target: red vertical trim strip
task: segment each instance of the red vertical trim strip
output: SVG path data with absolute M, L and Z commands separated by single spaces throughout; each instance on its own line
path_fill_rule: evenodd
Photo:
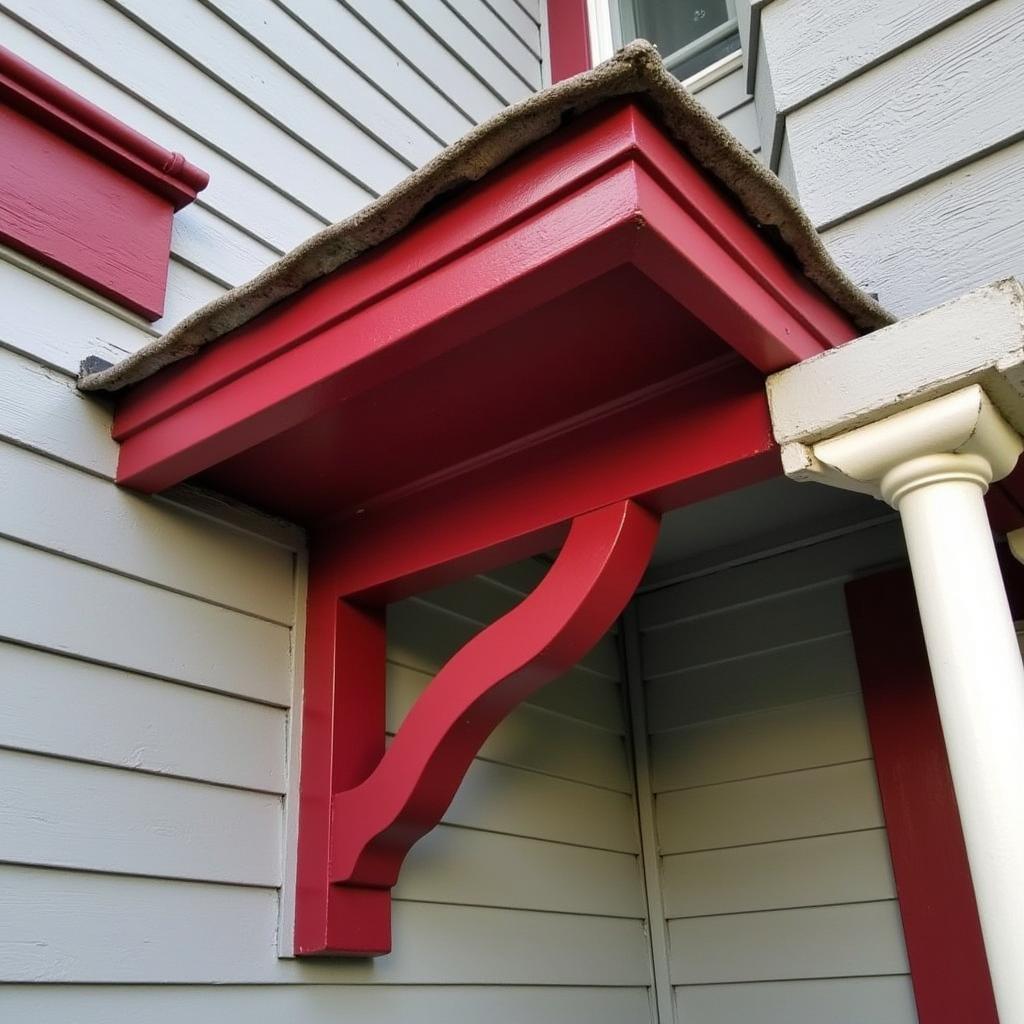
M 592 66 L 589 39 L 589 29 L 586 0 L 547 0 L 547 12 L 551 76 L 552 84 L 587 70 Z
M 961 827 L 910 572 L 904 568 L 848 583 L 846 597 L 880 790 L 920 1024 L 999 1024 L 996 1011 Z

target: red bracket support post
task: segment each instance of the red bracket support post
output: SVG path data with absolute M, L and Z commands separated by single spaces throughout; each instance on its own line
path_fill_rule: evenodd
M 533 593 L 453 655 L 410 711 L 388 749 L 384 751 L 384 618 L 380 609 L 363 609 L 331 592 L 328 579 L 311 581 L 307 650 L 296 928 L 296 953 L 371 956 L 390 952 L 390 893 L 409 848 L 440 821 L 478 750 L 492 731 L 515 706 L 575 664 L 607 631 L 632 595 L 648 563 L 658 530 L 658 516 L 629 499 L 576 517 L 557 560 Z

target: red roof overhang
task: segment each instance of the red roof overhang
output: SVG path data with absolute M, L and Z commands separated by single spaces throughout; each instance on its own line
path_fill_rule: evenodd
M 142 384 L 121 400 L 115 421 L 120 483 L 154 492 L 190 477 L 312 527 L 304 678 L 295 948 L 301 954 L 373 955 L 390 949 L 390 892 L 410 845 L 438 822 L 484 738 L 514 705 L 575 662 L 605 632 L 628 601 L 648 562 L 661 512 L 780 472 L 764 391 L 764 375 L 849 340 L 857 333 L 847 318 L 754 228 L 732 197 L 673 144 L 634 102 L 603 106 L 422 215 L 405 231 Z M 384 602 L 563 542 L 562 553 L 535 592 L 455 655 L 431 683 L 384 750 Z
M 634 102 L 602 107 L 419 218 L 412 227 L 202 350 L 135 387 L 119 404 L 113 435 L 121 444 L 119 482 L 155 492 L 190 477 L 306 525 L 348 525 L 330 533 L 366 553 L 344 590 L 359 593 L 408 576 L 393 592 L 421 587 L 431 566 L 410 550 L 413 522 L 434 536 L 432 560 L 441 562 L 515 542 L 513 554 L 548 546 L 574 515 L 621 497 L 639 496 L 660 511 L 776 471 L 762 379 L 770 372 L 850 339 L 858 333 L 845 316 L 760 234 L 730 195 L 676 147 Z M 505 525 L 491 522 L 501 506 Z

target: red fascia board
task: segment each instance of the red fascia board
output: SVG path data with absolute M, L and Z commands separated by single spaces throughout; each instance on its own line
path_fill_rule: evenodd
M 561 540 L 566 523 L 575 516 L 631 496 L 659 513 L 769 478 L 781 472 L 761 375 L 738 358 L 727 357 L 703 373 L 691 374 L 642 399 L 532 447 L 525 447 L 457 478 L 439 480 L 433 487 L 367 509 L 355 518 L 325 524 L 314 536 L 313 548 L 321 573 L 329 564 L 331 587 L 339 595 L 373 603 L 390 601 L 551 548 Z
M 120 402 L 113 434 L 118 441 L 257 365 L 356 314 L 386 296 L 426 276 L 475 247 L 483 245 L 631 158 L 638 150 L 637 128 L 641 122 L 635 108 L 627 107 L 610 116 L 586 118 L 556 141 L 550 140 L 491 175 L 482 185 L 461 195 L 453 206 L 425 217 L 407 231 L 307 288 L 205 349 L 199 357 L 175 363 L 132 390 Z M 566 155 L 566 147 L 572 145 L 571 160 Z
M 546 145 L 396 240 L 273 309 L 189 361 L 164 371 L 124 399 L 115 420 L 114 437 L 122 443 L 118 482 L 143 490 L 160 490 L 213 465 L 394 374 L 403 373 L 489 328 L 624 262 L 645 263 L 650 273 L 672 280 L 672 267 L 683 260 L 706 283 L 700 267 L 714 252 L 727 279 L 715 282 L 715 296 L 734 312 L 729 320 L 691 288 L 674 287 L 681 302 L 698 304 L 729 329 L 724 339 L 767 372 L 848 340 L 856 330 L 751 229 L 729 199 L 668 142 L 635 105 L 629 104 L 582 121 L 566 138 Z M 678 234 L 684 220 L 686 236 L 671 248 L 672 264 L 667 268 L 641 251 L 647 237 Z M 745 314 L 732 294 L 766 292 Z M 772 311 L 771 323 L 755 323 L 758 304 Z
M 588 198 L 601 197 L 582 211 L 570 201 L 542 214 L 520 234 L 500 237 L 310 338 L 122 440 L 118 468 L 118 483 L 144 491 L 160 491 L 220 462 L 397 373 L 414 372 L 418 365 L 527 310 L 626 261 L 634 243 L 633 211 L 615 180 L 588 193 Z
M 138 182 L 149 190 L 168 199 L 176 210 L 192 202 L 209 181 L 209 176 L 178 153 L 166 149 L 153 142 L 0 45 L 0 100 Z
M 592 66 L 592 56 L 590 51 L 587 0 L 546 0 L 550 67 L 552 83 L 557 82 L 587 70 Z
M 646 261 L 649 276 L 681 301 L 693 293 L 677 285 L 672 270 L 689 245 L 703 254 L 710 250 L 720 263 L 719 277 L 733 284 L 744 275 L 749 275 L 748 294 L 756 284 L 763 291 L 762 304 L 779 306 L 783 315 L 797 321 L 799 328 L 794 337 L 790 324 L 781 322 L 778 312 L 774 313 L 775 338 L 762 353 L 755 349 L 742 353 L 765 374 L 851 340 L 860 334 L 851 322 L 802 272 L 794 270 L 750 223 L 747 214 L 683 154 L 645 118 L 637 127 L 639 157 L 651 180 L 641 186 L 639 205 L 649 219 L 653 235 L 662 239 L 670 248 L 661 250 L 660 258 Z M 740 351 L 743 343 L 739 336 L 732 344 Z M 775 365 L 780 358 L 788 361 Z
M 854 338 L 858 332 L 810 282 L 785 262 L 751 227 L 734 202 L 707 180 L 704 174 L 680 152 L 635 104 L 626 103 L 598 111 L 517 159 L 456 200 L 452 206 L 427 217 L 399 237 L 306 289 L 204 350 L 199 357 L 178 362 L 132 390 L 119 404 L 113 435 L 119 441 L 265 361 L 356 314 L 374 302 L 430 274 L 448 262 L 506 232 L 625 163 L 636 162 L 704 227 L 710 239 L 733 254 L 738 267 L 756 277 L 807 330 L 816 335 L 825 349 Z

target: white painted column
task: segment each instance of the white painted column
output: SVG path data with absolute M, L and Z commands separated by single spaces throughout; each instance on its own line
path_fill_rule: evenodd
M 984 504 L 984 494 L 990 482 L 1009 473 L 1021 452 L 1021 441 L 976 385 L 814 445 L 784 453 L 791 474 L 870 492 L 892 504 L 901 515 L 1001 1024 L 1024 1024 L 1024 670 Z

